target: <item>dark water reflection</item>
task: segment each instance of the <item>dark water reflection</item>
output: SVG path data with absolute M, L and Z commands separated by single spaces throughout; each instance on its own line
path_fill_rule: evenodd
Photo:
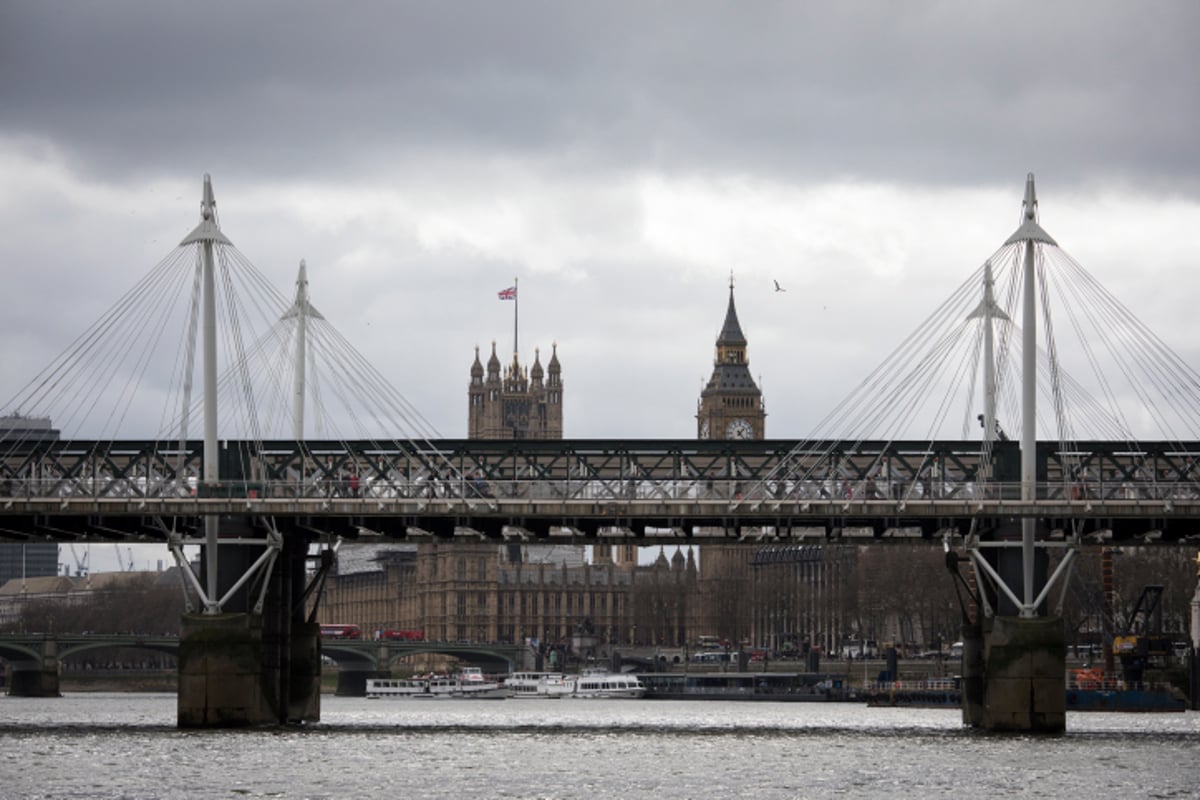
M 321 724 L 299 729 L 220 732 L 176 730 L 174 695 L 80 694 L 52 701 L 0 697 L 0 798 L 289 797 L 624 798 L 985 797 L 1200 797 L 1200 714 L 1072 714 L 1066 735 L 1052 737 L 998 736 L 963 730 L 956 710 L 872 709 L 857 705 L 642 701 L 377 701 L 324 697 Z

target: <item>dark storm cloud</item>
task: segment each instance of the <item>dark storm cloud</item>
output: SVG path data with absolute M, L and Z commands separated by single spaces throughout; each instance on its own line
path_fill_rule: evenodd
M 0 14 L 0 88 L 5 108 L 0 133 L 53 143 L 77 169 L 94 174 L 196 172 L 196 165 L 263 177 L 360 176 L 437 154 L 482 153 L 547 161 L 563 169 L 743 172 L 795 180 L 841 178 L 959 184 L 1004 182 L 1030 169 L 1054 172 L 1059 185 L 1100 180 L 1145 181 L 1195 193 L 1200 170 L 1191 140 L 1200 116 L 1194 77 L 1200 70 L 1194 35 L 1200 28 L 1200 6 L 1190 3 L 608 3 L 585 6 L 563 3 L 214 3 L 198 4 L 9 2 Z

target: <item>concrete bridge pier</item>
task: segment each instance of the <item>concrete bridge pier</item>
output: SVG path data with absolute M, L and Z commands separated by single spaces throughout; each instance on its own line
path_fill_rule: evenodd
M 17 697 L 60 697 L 59 664 L 57 653 L 57 643 L 54 639 L 48 638 L 43 640 L 40 658 L 18 659 L 9 659 L 10 666 L 7 695 Z
M 179 653 L 179 684 L 177 706 L 178 727 L 244 727 L 277 723 L 277 716 L 271 704 L 264 667 L 263 619 L 261 615 L 244 612 L 230 612 L 218 614 L 185 614 L 181 626 Z
M 980 721 L 972 722 L 987 730 L 1035 733 L 1060 733 L 1065 730 L 1066 708 L 1066 647 L 1065 626 L 1061 616 L 1031 618 L 996 616 L 984 619 L 981 626 L 982 652 L 982 706 L 976 710 Z M 964 690 L 964 721 L 968 721 L 968 698 Z M 966 641 L 964 637 L 964 679 L 966 668 Z
M 257 600 L 258 592 L 241 591 L 223 605 L 221 613 L 186 614 L 182 620 L 179 654 L 179 685 L 177 720 L 179 727 L 241 727 L 298 723 L 319 720 L 320 663 L 318 625 L 305 622 L 303 597 L 307 540 L 301 536 L 285 537 L 280 553 L 266 578 L 269 582 L 259 610 Z M 219 574 L 230 587 L 262 553 L 262 548 L 221 545 Z
M 305 594 L 307 576 L 306 561 L 309 542 L 308 537 L 292 534 L 285 538 L 277 567 L 281 572 L 279 581 L 275 584 L 278 590 L 276 602 L 268 602 L 266 610 L 271 610 L 278 634 L 277 650 L 280 654 L 278 672 L 283 683 L 280 694 L 286 703 L 285 710 L 279 721 L 285 723 L 317 722 L 320 718 L 320 691 L 321 665 L 319 624 L 306 621 Z

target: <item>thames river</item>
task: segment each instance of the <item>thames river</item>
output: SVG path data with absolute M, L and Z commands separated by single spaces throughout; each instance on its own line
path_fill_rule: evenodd
M 760 703 L 623 700 L 376 700 L 323 697 L 321 723 L 302 728 L 237 731 L 181 731 L 176 728 L 174 694 L 87 694 L 50 699 L 0 697 L 0 797 L 9 798 L 560 798 L 665 798 L 978 797 L 1171 798 L 1200 797 L 1200 714 L 1069 714 L 1067 734 L 1049 737 L 991 735 L 964 730 L 957 709 L 875 709 L 855 704 Z

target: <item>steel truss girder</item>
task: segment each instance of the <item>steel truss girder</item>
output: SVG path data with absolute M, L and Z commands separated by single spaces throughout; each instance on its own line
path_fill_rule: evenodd
M 965 539 L 965 547 L 980 584 L 988 583 L 999 593 L 1003 594 L 1018 610 L 1021 617 L 1035 617 L 1052 590 L 1057 584 L 1061 587 L 1053 614 L 1061 615 L 1069 582 L 1069 578 L 1080 545 L 1078 533 L 1074 532 L 1067 541 L 1038 540 L 1034 544 L 1035 549 L 1041 550 L 1064 549 L 1063 556 L 1034 599 L 1026 604 L 1017 595 L 1017 590 L 1010 586 L 982 554 L 985 549 L 1018 549 L 1023 547 L 1022 541 L 1008 540 L 994 541 L 981 539 L 977 533 L 970 533 Z M 991 617 L 997 613 L 988 601 L 986 593 L 980 592 L 984 615 Z
M 437 474 L 459 481 L 477 475 L 489 481 L 517 480 L 619 479 L 741 480 L 750 485 L 766 481 L 788 481 L 810 476 L 860 482 L 880 474 L 880 466 L 887 464 L 886 481 L 938 480 L 952 493 L 964 484 L 975 482 L 980 473 L 981 445 L 973 441 L 898 442 L 801 442 L 778 440 L 744 442 L 676 440 L 539 440 L 517 441 L 459 440 L 390 442 L 226 442 L 222 477 L 229 480 L 281 481 L 301 472 L 331 479 L 343 471 L 354 470 L 364 479 L 388 480 L 390 473 L 402 472 L 406 477 Z M 202 461 L 200 442 L 188 442 L 181 453 L 178 442 L 138 441 L 59 441 L 0 444 L 0 478 L 11 480 L 42 479 L 52 492 L 85 478 L 126 484 L 131 492 L 144 493 L 161 483 L 188 477 L 177 473 L 181 454 L 184 473 L 196 474 Z M 1132 483 L 1200 492 L 1200 443 L 1136 443 L 1098 441 L 1073 443 L 1068 450 L 1052 443 L 1038 443 L 1039 482 L 1060 486 L 1065 497 L 1074 489 L 1104 496 Z M 1016 455 L 1014 442 L 994 443 L 994 459 L 1002 464 Z

